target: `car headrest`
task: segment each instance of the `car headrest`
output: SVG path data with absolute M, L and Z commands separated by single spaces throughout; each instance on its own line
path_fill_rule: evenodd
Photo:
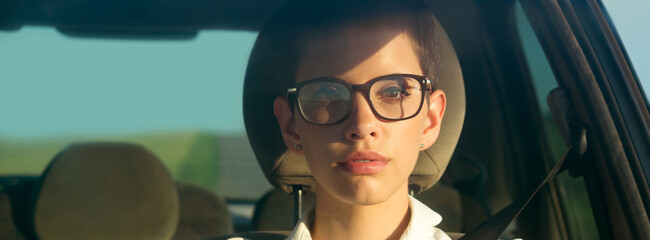
M 219 236 L 233 233 L 233 221 L 227 203 L 224 199 L 210 191 L 201 187 L 189 183 L 177 182 L 176 185 L 180 201 L 180 214 L 179 223 L 173 239 L 205 239 L 209 237 Z
M 177 227 L 179 216 L 178 196 L 172 177 L 156 156 L 139 145 L 116 143 L 82 143 L 69 146 L 56 156 L 42 175 L 35 189 L 32 201 L 33 230 L 39 239 L 171 239 Z
M 303 186 L 305 190 L 310 191 L 315 187 L 315 181 L 303 157 L 287 149 L 283 141 L 278 123 L 273 113 L 273 99 L 283 92 L 285 86 L 273 83 L 268 80 L 260 69 L 274 61 L 284 61 L 280 59 L 268 59 L 265 55 L 271 50 L 265 49 L 270 47 L 262 40 L 258 39 L 251 54 L 244 84 L 244 99 L 243 104 L 245 125 L 249 139 L 258 161 L 266 177 L 275 187 L 290 193 L 295 185 Z M 439 180 L 448 164 L 459 138 L 465 115 L 465 91 L 459 61 L 449 38 L 439 22 L 435 19 L 435 31 L 438 41 L 441 61 L 438 67 L 438 88 L 443 90 L 447 97 L 447 105 L 439 137 L 433 146 L 420 153 L 419 158 L 409 180 L 409 188 L 416 193 L 423 191 L 429 188 Z

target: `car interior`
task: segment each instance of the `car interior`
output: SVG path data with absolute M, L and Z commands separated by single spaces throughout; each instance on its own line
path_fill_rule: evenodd
M 611 68 L 590 75 L 581 73 L 590 66 L 572 60 L 580 47 L 600 49 L 597 40 L 587 41 L 598 28 L 587 24 L 580 18 L 600 9 L 596 1 L 468 0 L 449 1 L 426 0 L 440 26 L 436 30 L 441 45 L 440 88 L 445 91 L 449 100 L 440 137 L 433 147 L 421 153 L 409 181 L 410 193 L 444 217 L 440 228 L 457 239 L 536 187 L 575 140 L 575 129 L 586 130 L 586 153 L 569 162 L 562 173 L 540 190 L 500 237 L 506 239 L 645 239 L 650 236 L 646 207 L 650 202 L 647 174 L 648 129 L 650 118 L 645 98 L 633 78 L 618 85 L 607 81 Z M 285 148 L 270 103 L 275 96 L 268 94 L 267 88 L 278 88 L 253 69 L 264 68 L 264 49 L 249 44 L 243 66 L 249 66 L 240 79 L 211 79 L 215 81 L 234 81 L 240 88 L 244 129 L 236 129 L 237 137 L 226 134 L 218 140 L 205 132 L 198 133 L 183 150 L 183 158 L 196 164 L 181 168 L 171 153 L 182 137 L 161 134 L 150 137 L 69 137 L 55 144 L 47 143 L 48 151 L 25 147 L 20 140 L 4 139 L 0 127 L 0 239 L 227 239 L 234 236 L 255 239 L 284 239 L 292 229 L 300 213 L 314 202 L 315 181 L 303 159 Z M 186 1 L 158 0 L 94 2 L 80 0 L 24 1 L 0 1 L 0 36 L 18 34 L 25 25 L 45 27 L 80 44 L 87 39 L 154 44 L 166 42 L 192 42 L 210 31 L 258 32 L 267 18 L 284 1 Z M 604 64 L 602 52 L 585 50 L 584 62 Z M 34 170 L 12 170 L 11 165 L 27 164 L 18 159 L 30 159 Z M 226 102 L 213 102 L 207 111 L 219 111 Z M 223 90 L 201 85 L 192 87 L 209 89 L 217 96 Z M 191 68 L 198 63 L 189 61 L 175 68 Z M 552 28 L 565 23 L 570 23 L 561 31 Z M 602 133 L 604 128 L 616 131 L 616 135 Z M 147 91 L 156 91 L 156 87 L 147 82 Z M 557 43 L 577 39 L 576 45 Z M 619 101 L 614 93 L 631 97 Z M 594 109 L 614 112 L 597 115 Z M 53 75 L 51 81 L 68 76 Z M 619 63 L 631 67 L 619 56 Z M 180 77 L 176 84 L 185 84 Z M 577 22 L 585 26 L 568 25 Z

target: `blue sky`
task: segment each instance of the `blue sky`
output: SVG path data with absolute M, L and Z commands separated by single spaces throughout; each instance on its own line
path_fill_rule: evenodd
M 645 90 L 647 96 L 650 95 L 650 13 L 650 1 L 646 0 L 601 0 L 608 12 L 621 38 L 638 76 Z
M 15 33 L 0 33 L 0 64 L 2 68 L 0 86 L 0 136 L 23 137 L 39 137 L 84 134 L 104 134 L 174 130 L 204 130 L 231 133 L 243 133 L 242 100 L 242 90 L 245 68 L 256 34 L 251 32 L 217 31 L 202 32 L 197 39 L 186 41 L 138 41 L 83 39 L 68 38 L 49 28 L 26 27 Z
M 181 41 L 130 41 L 66 38 L 50 28 L 25 27 L 17 32 L 0 32 L 0 80 L 0 136 L 28 138 L 85 134 L 119 134 L 123 133 L 177 130 L 204 130 L 225 133 L 243 134 L 244 130 L 241 106 L 243 78 L 246 64 L 256 33 L 228 31 L 203 31 L 195 40 Z M 647 13 L 650 9 L 650 0 L 604 0 L 605 4 L 625 45 L 643 86 L 650 89 L 650 21 Z

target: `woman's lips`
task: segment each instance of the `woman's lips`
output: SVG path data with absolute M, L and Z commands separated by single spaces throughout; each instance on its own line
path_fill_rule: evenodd
M 336 165 L 343 170 L 351 174 L 357 175 L 361 175 L 374 174 L 379 172 L 383 170 L 386 166 L 388 162 L 388 159 L 382 155 L 378 153 L 370 151 L 355 151 L 349 155 L 343 162 L 340 162 Z

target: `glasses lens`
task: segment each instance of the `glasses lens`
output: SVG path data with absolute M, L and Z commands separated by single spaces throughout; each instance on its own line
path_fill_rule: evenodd
M 371 86 L 369 94 L 370 100 L 376 112 L 383 117 L 389 119 L 397 120 L 410 117 L 417 113 L 421 104 L 423 92 L 420 83 L 416 79 L 409 77 L 397 77 L 395 78 L 383 79 L 376 82 Z
M 347 115 L 349 110 L 351 97 L 351 92 L 346 86 L 340 83 L 327 81 L 323 81 L 319 82 L 315 82 L 305 85 L 300 89 L 298 97 L 299 105 L 300 109 L 307 120 L 311 122 L 324 124 L 337 122 Z

